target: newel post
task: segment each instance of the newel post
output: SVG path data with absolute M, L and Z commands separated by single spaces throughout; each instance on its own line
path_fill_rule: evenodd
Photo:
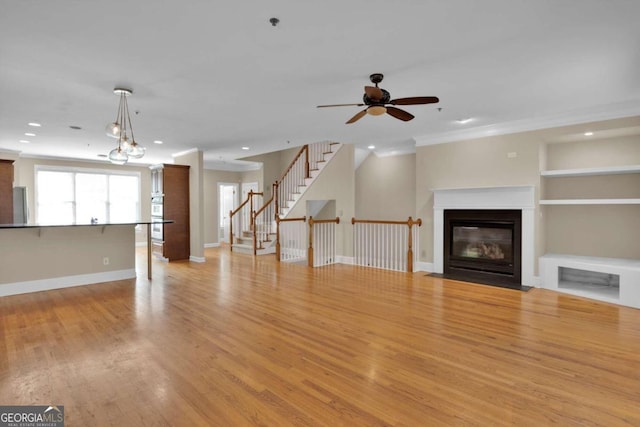
M 255 257 L 257 254 L 257 230 L 255 226 L 252 235 L 253 241 L 253 253 Z M 252 211 L 251 216 L 252 217 L 252 221 L 254 224 L 255 225 L 255 221 L 256 213 L 255 211 Z
M 274 212 L 276 221 L 279 213 L 279 182 L 277 181 L 273 183 L 272 188 L 272 196 L 274 200 Z
M 234 238 L 233 231 L 233 212 L 231 209 L 229 212 L 229 222 L 230 220 L 229 229 L 229 242 L 231 250 L 232 252 L 233 244 L 233 236 Z
M 304 146 L 305 154 L 305 178 L 310 178 L 310 174 L 309 155 L 309 146 L 308 144 Z
M 307 258 L 308 256 L 308 265 L 309 267 L 313 267 L 313 235 L 313 225 L 314 221 L 312 216 L 310 216 L 309 219 L 309 235 L 308 242 L 309 244 Z
M 279 263 L 281 260 L 281 256 L 280 235 L 280 218 L 278 214 L 276 212 L 275 216 L 276 224 L 276 259 Z
M 420 227 L 422 223 L 421 219 L 414 221 L 410 215 L 407 223 L 409 231 L 408 232 L 408 241 L 407 264 L 407 271 L 411 273 L 413 272 L 413 252 L 412 248 L 413 244 L 412 239 L 412 227 L 415 223 Z
M 251 190 L 249 191 L 250 203 L 250 213 L 254 211 L 253 204 L 253 191 Z M 253 217 L 254 216 L 250 215 L 250 230 L 253 230 Z

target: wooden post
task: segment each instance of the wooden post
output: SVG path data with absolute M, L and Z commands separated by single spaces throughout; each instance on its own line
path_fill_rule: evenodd
M 231 209 L 229 212 L 229 222 L 230 220 L 229 229 L 229 239 L 230 247 L 232 247 L 233 243 L 233 212 Z
M 252 215 L 251 214 L 254 210 L 253 205 L 253 192 L 254 191 L 250 190 L 249 195 L 250 203 L 250 230 L 253 230 L 253 222 L 254 220 Z M 242 230 L 241 231 L 242 233 Z
M 408 272 L 413 273 L 413 265 L 412 236 L 412 226 L 415 225 L 421 226 L 422 222 L 420 218 L 414 222 L 411 216 L 410 216 L 407 223 L 409 228 L 408 243 L 408 251 L 407 268 Z
M 277 180 L 272 186 L 273 197 L 274 201 L 274 214 L 276 218 L 276 221 L 279 216 L 279 183 Z
M 276 259 L 279 263 L 281 260 L 281 255 L 280 236 L 280 219 L 278 214 L 276 214 Z
M 256 212 L 254 211 L 252 211 L 252 215 L 254 225 L 253 236 L 253 250 L 254 256 L 257 255 L 257 231 L 255 221 Z
M 309 155 L 309 145 L 305 145 L 304 147 L 305 151 L 305 178 L 310 178 L 310 174 Z
M 411 215 L 408 220 L 408 240 L 407 267 L 407 271 L 409 272 L 413 272 L 413 261 L 412 240 L 412 224 L 413 226 Z
M 308 241 L 309 245 L 308 250 L 308 265 L 309 267 L 313 267 L 313 226 L 314 221 L 311 215 L 309 218 L 309 237 Z

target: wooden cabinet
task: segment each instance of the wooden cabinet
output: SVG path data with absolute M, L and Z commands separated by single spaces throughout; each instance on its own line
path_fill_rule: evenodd
M 166 164 L 151 166 L 152 213 L 161 214 L 153 216 L 151 220 L 160 218 L 175 221 L 171 223 L 162 225 L 161 233 L 152 233 L 153 252 L 171 261 L 185 259 L 189 259 L 190 253 L 189 192 L 189 166 Z M 162 205 L 158 210 L 158 204 Z
M 14 222 L 13 215 L 13 187 L 14 173 L 13 160 L 4 160 L 0 159 L 0 224 L 10 224 Z

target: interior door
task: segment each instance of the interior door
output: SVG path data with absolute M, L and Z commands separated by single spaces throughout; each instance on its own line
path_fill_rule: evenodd
M 219 199 L 219 241 L 229 243 L 229 228 L 230 222 L 229 213 L 238 206 L 237 198 L 238 188 L 238 184 L 228 184 L 220 183 L 218 187 Z

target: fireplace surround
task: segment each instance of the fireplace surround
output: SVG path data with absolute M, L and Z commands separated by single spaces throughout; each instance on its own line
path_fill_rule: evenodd
M 531 186 L 506 186 L 502 187 L 487 187 L 444 189 L 433 189 L 434 212 L 433 223 L 433 265 L 431 269 L 434 273 L 444 274 L 444 210 L 516 210 L 521 212 L 521 264 L 520 285 L 535 286 L 538 282 L 534 276 L 535 242 L 534 226 L 535 222 L 535 188 Z

